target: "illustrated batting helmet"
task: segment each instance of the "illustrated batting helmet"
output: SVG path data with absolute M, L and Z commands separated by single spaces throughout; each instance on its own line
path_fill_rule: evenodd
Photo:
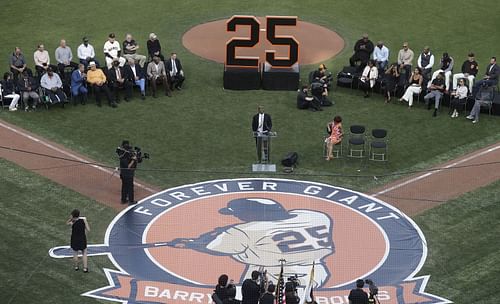
M 265 198 L 240 198 L 229 201 L 227 207 L 219 210 L 219 214 L 229 215 L 233 215 L 245 221 L 266 221 L 287 219 L 295 216 L 289 214 L 287 210 L 279 203 L 273 200 Z

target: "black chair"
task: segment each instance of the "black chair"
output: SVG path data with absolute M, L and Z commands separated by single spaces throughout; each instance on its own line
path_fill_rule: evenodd
M 355 158 L 364 158 L 366 150 L 366 139 L 365 130 L 366 130 L 365 126 L 359 125 L 350 125 L 350 131 L 348 143 L 348 157 Z
M 369 160 L 376 161 L 388 161 L 388 149 L 387 130 L 383 129 L 372 129 L 372 136 L 370 141 L 369 156 Z

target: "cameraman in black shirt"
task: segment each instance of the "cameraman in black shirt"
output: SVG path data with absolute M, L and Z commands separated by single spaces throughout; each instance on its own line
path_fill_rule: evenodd
M 266 290 L 262 290 L 261 286 L 257 282 L 260 275 L 261 275 L 259 271 L 253 271 L 251 275 L 251 279 L 246 279 L 243 283 L 241 288 L 242 290 L 242 304 L 257 304 L 259 301 L 261 294 Z
M 116 151 L 120 159 L 120 177 L 122 181 L 121 198 L 121 203 L 124 204 L 128 203 L 131 204 L 135 204 L 136 202 L 134 199 L 134 173 L 138 162 L 137 155 L 130 145 L 129 140 L 124 140 L 121 146 Z
M 369 303 L 367 294 L 363 289 L 364 285 L 364 281 L 362 279 L 358 279 L 356 282 L 356 288 L 351 290 L 349 296 L 348 295 L 349 304 L 367 304 Z

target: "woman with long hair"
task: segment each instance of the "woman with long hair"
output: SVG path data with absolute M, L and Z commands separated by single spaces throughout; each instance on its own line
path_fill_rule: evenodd
M 410 79 L 409 85 L 406 90 L 404 94 L 399 100 L 408 102 L 408 106 L 412 108 L 413 102 L 413 95 L 416 94 L 420 93 L 422 89 L 421 90 L 423 79 L 423 75 L 422 77 L 420 68 L 415 68 L 414 72 L 411 74 Z

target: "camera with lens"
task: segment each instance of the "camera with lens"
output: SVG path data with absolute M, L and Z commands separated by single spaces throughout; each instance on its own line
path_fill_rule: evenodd
M 285 284 L 285 292 L 292 292 L 296 291 L 298 286 L 300 286 L 300 282 L 297 275 L 295 275 L 288 278 L 286 283 Z
M 150 157 L 149 153 L 143 152 L 145 153 L 142 152 L 140 147 L 137 146 L 133 147 L 133 148 L 127 145 L 117 147 L 115 152 L 116 152 L 119 157 L 120 158 L 125 157 L 129 157 L 133 158 L 134 157 L 136 158 L 138 163 L 140 163 L 145 159 L 149 159 Z
M 368 285 L 369 291 L 369 297 L 370 303 L 375 303 L 376 297 L 376 296 L 378 293 L 378 288 L 375 284 L 371 279 L 365 279 L 365 283 Z

